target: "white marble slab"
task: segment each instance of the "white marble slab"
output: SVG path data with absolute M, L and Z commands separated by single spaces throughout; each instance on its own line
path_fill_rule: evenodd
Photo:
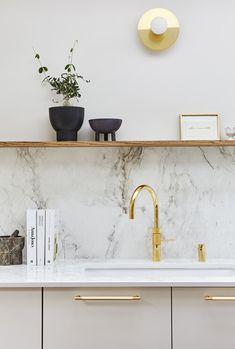
M 117 259 L 130 258 L 151 259 L 151 228 L 153 220 L 152 204 L 148 193 L 141 193 L 136 206 L 136 218 L 131 222 L 128 217 L 128 207 L 131 194 L 136 186 L 145 183 L 150 185 L 156 190 L 160 205 L 160 224 L 164 238 L 175 238 L 175 241 L 162 244 L 162 260 L 169 258 L 197 258 L 197 243 L 206 243 L 207 258 L 235 258 L 235 148 L 228 148 L 167 148 L 79 149 L 0 149 L 0 235 L 12 233 L 17 227 L 24 235 L 25 231 L 25 212 L 27 208 L 37 207 L 44 208 L 58 208 L 60 213 L 59 236 L 59 259 L 83 259 L 100 258 Z

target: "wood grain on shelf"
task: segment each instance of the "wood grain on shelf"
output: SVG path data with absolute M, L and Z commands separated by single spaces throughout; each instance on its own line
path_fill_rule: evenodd
M 68 141 L 64 142 L 48 141 L 0 141 L 0 148 L 19 148 L 23 147 L 30 148 L 58 148 L 81 147 L 197 147 L 201 146 L 206 147 L 221 146 L 235 146 L 235 140 L 207 141 L 190 141 L 168 140 L 151 140 L 147 141 L 99 141 L 101 142 L 93 141 Z

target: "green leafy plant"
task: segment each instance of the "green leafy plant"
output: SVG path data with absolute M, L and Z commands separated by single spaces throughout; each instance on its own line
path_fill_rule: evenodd
M 79 41 L 76 40 L 73 46 L 69 52 L 68 63 L 64 66 L 64 71 L 59 77 L 55 77 L 48 75 L 48 70 L 47 66 L 43 65 L 41 61 L 39 53 L 35 53 L 35 58 L 39 64 L 39 68 L 38 70 L 39 74 L 43 74 L 45 76 L 43 82 L 47 83 L 51 86 L 51 90 L 56 92 L 57 95 L 62 95 L 63 99 L 64 105 L 69 105 L 70 100 L 74 98 L 78 101 L 81 96 L 79 83 L 81 79 L 87 83 L 91 80 L 86 80 L 82 76 L 78 74 L 75 66 L 73 63 L 73 56 L 75 47 Z

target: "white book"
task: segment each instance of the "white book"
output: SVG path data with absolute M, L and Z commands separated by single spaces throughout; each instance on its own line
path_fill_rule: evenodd
M 46 232 L 45 251 L 45 264 L 50 266 L 53 262 L 55 258 L 55 254 L 56 236 L 56 210 L 54 209 L 47 209 L 46 212 Z
M 37 212 L 37 265 L 39 265 L 40 266 L 45 264 L 45 231 L 46 227 L 45 222 L 45 210 L 41 209 L 38 209 Z
M 34 265 L 34 267 L 37 263 L 37 229 L 36 231 L 37 225 L 37 220 L 36 222 L 37 213 L 36 215 L 37 210 L 35 209 L 29 209 L 27 210 L 26 219 L 27 239 L 27 264 L 30 265 Z

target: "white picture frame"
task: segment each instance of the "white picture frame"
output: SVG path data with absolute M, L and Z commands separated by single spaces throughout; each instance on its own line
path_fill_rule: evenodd
M 186 140 L 184 141 L 191 140 L 220 140 L 220 129 L 219 114 L 210 114 L 180 114 L 180 136 L 181 140 Z

